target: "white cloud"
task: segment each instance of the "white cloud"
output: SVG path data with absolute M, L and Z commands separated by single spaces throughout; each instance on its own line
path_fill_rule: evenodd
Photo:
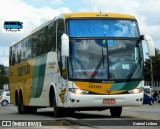
M 61 0 L 49 0 L 54 4 L 60 4 L 64 2 Z
M 56 16 L 62 13 L 72 12 L 67 8 L 65 7 L 61 7 L 57 9 L 53 9 L 49 7 L 36 8 L 28 4 L 27 4 L 21 0 L 4 0 L 0 5 L 0 23 L 5 20 L 16 20 L 23 22 L 23 33 L 21 34 L 13 34 L 18 38 L 19 36 L 19 38 L 27 34 L 36 27 L 48 20 L 52 19 Z M 3 50 L 5 50 L 4 51 L 0 53 L 0 64 L 5 64 L 9 61 L 5 61 L 6 60 L 8 60 L 8 55 L 7 53 L 9 48 L 9 44 L 8 43 L 8 47 L 3 47 L 4 43 L 2 44 L 0 44 L 0 51 Z M 5 43 L 6 42 L 10 40 L 12 41 L 13 40 L 9 39 L 11 34 L 7 36 L 7 34 L 4 36 L 8 38 L 5 39 Z M 50 0 L 55 3 L 59 3 L 63 1 L 60 0 Z M 0 43 L 4 42 L 3 38 L 0 38 Z M 0 32 L 0 37 L 5 35 L 1 33 Z M 3 27 L 0 27 L 0 31 L 2 28 Z M 3 56 L 3 60 L 2 58 Z M 5 63 L 3 62 L 7 62 Z
M 7 65 L 8 67 L 8 62 L 9 62 L 7 57 L 9 56 L 9 52 L 8 47 L 0 47 L 0 64 L 4 64 L 6 66 Z
M 34 8 L 34 7 L 25 3 L 21 0 L 5 0 L 0 6 L 0 16 L 4 19 L 0 19 L 1 20 L 19 20 L 23 22 L 24 24 L 24 32 L 27 32 L 31 30 L 35 27 L 46 21 L 54 18 L 54 16 L 58 15 L 65 12 L 70 12 L 69 8 L 63 7 L 57 9 L 53 9 L 49 7 L 38 8 Z M 60 1 L 59 2 L 62 0 L 51 0 L 56 2 Z

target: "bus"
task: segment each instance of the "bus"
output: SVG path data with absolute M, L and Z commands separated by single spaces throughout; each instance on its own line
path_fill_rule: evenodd
M 13 29 L 18 29 L 18 30 L 23 28 L 23 24 L 22 26 L 23 23 L 19 21 L 5 21 L 4 24 L 4 29 L 7 29 L 5 30 L 10 29 L 10 30 Z
M 9 62 L 10 65 L 9 70 L 9 83 L 11 95 L 11 103 L 16 105 L 20 114 L 27 113 L 35 113 L 39 107 L 40 108 L 52 107 L 54 111 L 54 116 L 57 117 L 62 116 L 67 113 L 72 113 L 76 111 L 88 111 L 95 110 L 99 111 L 109 109 L 112 117 L 120 117 L 122 113 L 122 107 L 129 106 L 141 106 L 143 101 L 143 96 L 144 76 L 143 71 L 144 65 L 142 46 L 142 40 L 145 40 L 148 46 L 149 56 L 154 56 L 155 54 L 153 40 L 149 35 L 140 35 L 137 21 L 135 17 L 124 14 L 89 12 L 87 13 L 69 13 L 60 15 L 38 27 L 25 37 L 10 47 Z

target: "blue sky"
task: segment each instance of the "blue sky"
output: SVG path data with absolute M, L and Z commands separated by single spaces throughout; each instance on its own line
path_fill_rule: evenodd
M 159 6 L 160 4 L 160 0 L 76 0 L 22 0 L 4 0 L 0 5 L 0 23 L 1 23 L 5 20 L 18 20 L 23 22 L 24 24 L 23 32 L 21 33 L 9 33 L 11 34 L 0 32 L 0 64 L 3 64 L 8 66 L 9 46 L 14 42 L 22 37 L 26 35 L 32 30 L 44 22 L 54 18 L 56 16 L 62 13 L 73 12 L 85 12 L 89 11 L 93 12 L 98 11 L 106 12 L 119 13 L 129 14 L 134 16 L 137 18 L 139 25 L 141 34 L 149 34 L 153 39 L 155 43 L 155 47 L 159 49 L 160 49 L 160 44 L 159 46 L 160 40 L 160 16 L 159 18 L 160 10 Z M 146 54 L 146 45 L 143 46 L 145 47 L 144 51 Z M 0 29 L 1 30 L 3 29 L 2 24 L 1 24 Z

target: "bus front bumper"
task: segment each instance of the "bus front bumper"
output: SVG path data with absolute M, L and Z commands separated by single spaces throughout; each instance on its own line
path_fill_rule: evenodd
M 107 107 L 105 108 L 109 107 L 122 106 L 141 106 L 143 102 L 143 91 L 142 93 L 134 94 L 128 94 L 112 95 L 89 95 L 69 93 L 71 94 L 69 95 L 67 101 L 69 101 L 67 105 L 66 106 L 70 108 L 80 108 L 85 107 L 83 108 L 88 107 Z

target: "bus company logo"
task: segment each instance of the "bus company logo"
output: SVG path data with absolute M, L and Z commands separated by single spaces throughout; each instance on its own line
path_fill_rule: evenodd
M 14 32 L 22 32 L 23 26 L 23 22 L 17 21 L 4 21 L 3 24 L 2 32 L 9 32 L 7 33 Z
M 111 89 L 107 89 L 106 91 L 107 93 L 111 93 Z

